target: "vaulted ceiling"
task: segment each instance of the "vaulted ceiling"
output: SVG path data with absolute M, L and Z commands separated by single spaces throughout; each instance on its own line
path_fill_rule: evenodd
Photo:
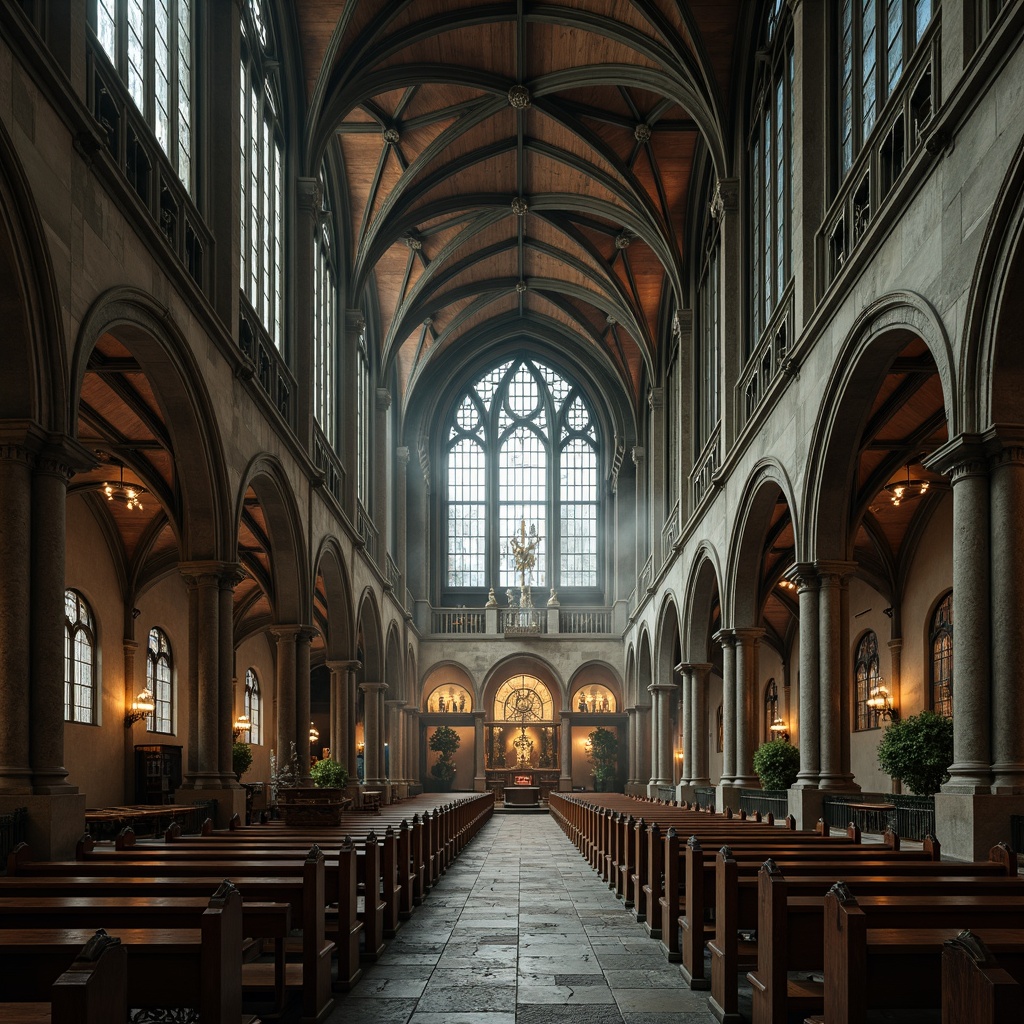
M 341 232 L 345 253 L 348 304 L 363 309 L 386 370 L 395 369 L 403 395 L 436 363 L 488 343 L 514 344 L 518 338 L 570 347 L 602 362 L 635 403 L 670 329 L 670 316 L 685 295 L 687 216 L 702 152 L 718 170 L 728 170 L 727 139 L 743 25 L 757 5 L 731 0 L 556 0 L 546 3 L 455 0 L 300 2 L 294 8 L 310 114 L 310 163 L 331 150 L 341 166 Z

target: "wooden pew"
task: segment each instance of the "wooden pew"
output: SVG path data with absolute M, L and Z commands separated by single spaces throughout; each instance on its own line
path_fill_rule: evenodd
M 302 928 L 302 972 L 289 965 L 286 972 L 287 987 L 301 987 L 304 1020 L 318 1020 L 333 1008 L 331 993 L 331 960 L 335 943 L 326 941 L 325 914 L 324 854 L 314 847 L 296 871 L 286 870 L 284 865 L 276 865 L 277 873 L 264 875 L 241 873 L 236 881 L 246 899 L 257 901 L 288 902 L 292 906 L 294 922 Z M 21 874 L 0 878 L 0 896 L 102 896 L 131 897 L 143 894 L 190 896 L 206 895 L 220 884 L 224 874 L 197 875 L 193 873 L 137 874 L 119 872 L 108 875 L 78 874 L 59 875 L 45 872 L 36 875 Z M 31 861 L 16 847 L 24 866 Z
M 1024 1024 L 1024 988 L 1000 965 L 998 960 L 979 937 L 966 930 L 944 943 L 941 958 L 942 986 L 941 990 L 942 1024 Z
M 119 929 L 116 934 L 127 952 L 127 1005 L 144 1009 L 183 1006 L 199 1009 L 201 1019 L 226 1023 L 257 1021 L 250 1015 L 243 1015 L 241 1007 L 242 931 L 241 896 L 235 887 L 225 882 L 210 901 L 199 929 Z M 94 933 L 88 930 L 32 928 L 0 930 L 0 989 L 8 999 L 35 1001 L 52 985 Z
M 1019 981 L 1024 972 L 1024 932 L 1019 930 L 1024 910 L 1024 898 L 1008 897 L 935 896 L 920 902 L 911 897 L 855 897 L 846 885 L 838 882 L 824 898 L 824 1015 L 818 1019 L 829 1024 L 863 1024 L 869 1008 L 935 1007 L 941 992 L 941 950 L 945 941 L 956 936 L 966 926 L 981 936 Z
M 767 862 L 760 870 L 756 879 L 755 918 L 749 918 L 752 888 L 749 877 L 740 879 L 737 888 L 742 895 L 731 905 L 746 907 L 741 918 L 734 910 L 725 913 L 716 937 L 713 966 L 712 1003 L 727 1014 L 736 1014 L 736 971 L 743 965 L 737 955 L 736 929 L 757 927 L 756 966 L 747 976 L 752 988 L 754 1023 L 759 1024 L 786 1020 L 787 1013 L 816 1010 L 822 1002 L 821 985 L 791 980 L 789 972 L 819 970 L 823 967 L 822 918 L 825 892 L 831 887 L 831 875 L 786 877 L 774 862 Z M 847 876 L 865 896 L 911 897 L 918 901 L 939 897 L 1024 898 L 1024 880 L 988 872 L 988 867 L 1001 867 L 993 861 L 976 864 L 919 865 L 913 874 Z M 725 860 L 718 862 L 721 874 L 735 876 L 731 866 Z M 723 952 L 732 937 L 732 956 Z M 971 876 L 969 869 L 979 868 L 983 873 Z
M 0 1003 L 0 1019 L 9 1024 L 109 1024 L 126 1020 L 128 1013 L 127 988 L 127 952 L 120 940 L 108 935 L 101 929 L 90 938 L 67 969 L 52 984 L 47 1002 Z

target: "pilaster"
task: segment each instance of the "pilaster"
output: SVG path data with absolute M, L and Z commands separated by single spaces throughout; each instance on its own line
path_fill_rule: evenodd
M 734 629 L 736 656 L 736 772 L 733 780 L 735 785 L 745 788 L 760 788 L 760 783 L 753 770 L 754 739 L 757 721 L 756 702 L 758 683 L 758 665 L 759 643 L 765 632 L 761 627 L 744 627 Z
M 820 671 L 819 648 L 819 579 L 817 571 L 811 562 L 796 563 L 791 579 L 797 584 L 800 635 L 799 656 L 800 689 L 799 732 L 800 767 L 795 784 L 796 788 L 818 788 L 820 766 Z
M 742 292 L 743 272 L 743 241 L 739 203 L 740 183 L 738 177 L 717 180 L 711 206 L 713 215 L 719 223 L 720 237 L 720 280 L 719 284 L 720 334 L 722 353 L 720 365 L 721 443 L 719 465 L 723 461 L 735 438 L 737 429 L 735 386 L 742 365 L 744 341 L 742 314 L 745 304 Z
M 721 645 L 723 654 L 723 699 L 722 703 L 723 721 L 723 762 L 721 784 L 730 785 L 734 782 L 736 771 L 736 749 L 737 689 L 735 647 L 736 639 L 732 629 L 720 629 L 713 637 Z
M 364 693 L 364 779 L 366 786 L 382 787 L 386 784 L 383 775 L 383 734 L 381 716 L 383 695 L 388 689 L 387 684 L 382 682 L 363 682 L 359 687 Z

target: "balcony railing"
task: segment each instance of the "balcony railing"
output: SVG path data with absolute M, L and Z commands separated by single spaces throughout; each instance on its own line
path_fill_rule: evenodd
M 95 38 L 90 35 L 87 42 L 87 77 L 89 106 L 100 127 L 106 150 L 189 276 L 205 294 L 209 294 L 212 235 L 151 129 L 132 101 L 126 87 L 112 67 Z
M 612 625 L 612 612 L 611 608 L 593 609 L 572 609 L 560 608 L 559 613 L 559 632 L 571 634 L 609 634 L 613 632 Z
M 437 634 L 446 634 L 465 635 L 484 634 L 486 630 L 486 618 L 484 610 L 456 609 L 434 609 L 431 616 L 431 632 Z
M 938 70 L 940 66 L 941 16 L 940 10 L 933 18 L 896 89 L 885 104 L 869 139 L 846 176 L 837 196 L 828 211 L 818 235 L 819 264 L 824 270 L 823 286 L 826 290 L 849 262 L 888 198 L 926 143 L 931 125 L 941 103 Z
M 430 633 L 440 635 L 492 636 L 499 639 L 502 635 L 525 634 L 553 635 L 557 634 L 615 636 L 613 612 L 612 608 L 585 608 L 545 607 L 521 609 L 513 607 L 495 608 L 432 608 L 430 614 Z
M 539 634 L 547 632 L 547 610 L 535 608 L 510 608 L 501 610 L 501 617 L 500 632 L 506 635 Z
M 360 503 L 357 512 L 357 531 L 367 555 L 373 563 L 377 563 L 377 557 L 379 538 L 378 532 L 367 512 Z
M 637 590 L 638 600 L 643 600 L 644 596 L 652 584 L 653 578 L 652 556 L 648 556 L 647 560 L 640 572 L 638 577 Z
M 712 489 L 713 477 L 719 466 L 719 445 L 720 423 L 715 425 L 696 462 L 690 476 L 694 507 L 698 506 L 707 493 Z
M 793 303 L 793 287 L 791 282 L 784 293 L 747 365 L 738 385 L 742 396 L 741 406 L 744 422 L 750 419 L 764 399 L 776 379 L 787 371 L 789 351 L 792 345 Z
M 663 559 L 667 559 L 679 534 L 680 528 L 680 505 L 678 499 L 673 506 L 667 517 L 662 530 L 662 552 Z
M 292 398 L 296 390 L 296 382 L 282 355 L 277 349 L 244 294 L 240 299 L 239 345 L 241 350 L 253 364 L 257 381 L 272 403 L 288 424 L 293 425 L 294 404 Z
M 314 446 L 313 457 L 315 466 L 324 474 L 324 486 L 340 504 L 343 499 L 345 480 L 345 472 L 340 460 L 333 448 L 326 439 L 319 427 L 314 426 Z
M 387 553 L 385 568 L 387 582 L 392 591 L 401 598 L 402 592 L 400 588 L 401 574 L 398 567 L 390 553 Z

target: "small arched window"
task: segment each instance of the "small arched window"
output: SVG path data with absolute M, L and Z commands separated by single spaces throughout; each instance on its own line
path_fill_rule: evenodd
M 855 693 L 855 729 L 862 730 L 877 727 L 878 723 L 868 703 L 873 689 L 879 685 L 880 677 L 877 634 L 869 630 L 862 637 L 857 645 L 854 663 Z
M 244 714 L 248 717 L 250 724 L 250 730 L 248 736 L 249 743 L 258 745 L 262 743 L 262 701 L 259 680 L 254 669 L 250 668 L 246 670 L 244 697 Z
M 160 627 L 153 627 L 149 633 L 147 655 L 147 687 L 154 696 L 154 711 L 147 717 L 147 731 L 168 734 L 173 733 L 173 679 L 171 650 L 167 636 Z
M 96 644 L 95 621 L 90 607 L 82 595 L 74 590 L 65 590 L 65 667 L 64 716 L 66 721 L 96 725 Z
M 763 738 L 764 742 L 768 742 L 775 738 L 775 734 L 771 731 L 771 725 L 779 717 L 779 698 L 777 685 L 774 676 L 768 680 L 765 688 L 764 705 Z
M 723 705 L 719 704 L 717 709 L 716 718 L 716 751 L 721 754 L 724 749 L 724 722 Z
M 931 707 L 935 713 L 948 717 L 953 716 L 953 619 L 952 590 L 939 601 L 932 618 L 930 630 L 930 645 Z

